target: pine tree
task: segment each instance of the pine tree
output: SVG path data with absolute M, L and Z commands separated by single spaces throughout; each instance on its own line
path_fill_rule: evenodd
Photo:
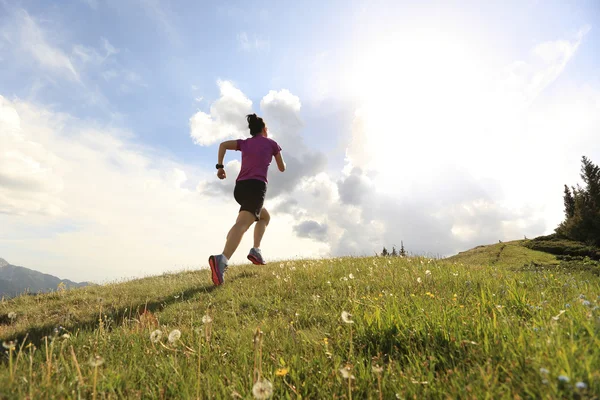
M 401 241 L 401 248 L 399 254 L 402 257 L 406 257 L 406 253 L 405 249 L 403 245 L 403 241 Z
M 592 163 L 585 155 L 582 159 L 581 177 L 585 185 L 581 187 L 578 185 L 571 190 L 565 185 L 564 197 L 565 213 L 566 218 L 556 229 L 557 233 L 570 239 L 598 246 L 600 246 L 600 167 Z
M 387 250 L 384 245 L 381 255 L 382 256 L 388 256 L 389 254 L 388 250 Z
M 391 256 L 395 257 L 399 255 L 398 254 L 395 248 L 395 246 L 394 246 L 392 251 Z
M 564 198 L 565 214 L 567 219 L 573 217 L 575 212 L 575 200 L 571 191 L 567 185 L 564 185 Z

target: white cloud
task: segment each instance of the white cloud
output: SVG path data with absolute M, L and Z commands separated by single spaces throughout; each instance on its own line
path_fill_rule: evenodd
M 15 39 L 19 49 L 30 54 L 38 63 L 41 67 L 47 70 L 64 76 L 75 81 L 79 81 L 79 74 L 75 69 L 70 59 L 63 50 L 48 41 L 49 33 L 41 28 L 37 21 L 33 18 L 24 10 L 18 10 L 14 15 L 14 24 L 7 28 L 9 31 L 16 30 Z
M 210 109 L 210 113 L 199 111 L 190 118 L 190 133 L 195 143 L 203 146 L 207 146 L 222 140 L 229 139 L 236 137 L 242 137 L 248 131 L 246 115 L 252 113 L 252 101 L 247 98 L 244 94 L 229 81 L 217 81 L 220 91 L 220 98 L 211 104 Z
M 172 14 L 169 10 L 165 8 L 165 2 L 161 2 L 160 0 L 137 0 L 142 8 L 150 18 L 154 20 L 173 44 L 177 45 L 181 45 L 181 38 L 175 26 L 172 21 Z
M 97 10 L 98 6 L 98 0 L 81 0 L 82 2 L 87 4 L 90 7 L 95 10 Z
M 14 263 L 72 279 L 104 281 L 108 279 L 155 274 L 174 269 L 206 267 L 207 256 L 221 251 L 228 230 L 235 220 L 238 208 L 232 198 L 216 200 L 194 190 L 193 183 L 208 179 L 217 180 L 213 170 L 199 173 L 197 167 L 180 163 L 150 149 L 137 146 L 123 139 L 128 133 L 101 126 L 91 121 L 82 121 L 24 102 L 1 99 L 0 118 L 2 132 L 10 132 L 10 138 L 2 134 L 1 158 L 7 153 L 21 154 L 10 159 L 18 163 L 20 171 L 15 171 L 11 163 L 0 163 L 0 178 L 13 177 L 19 172 L 18 180 L 27 185 L 0 186 L 0 255 Z M 289 244 L 293 239 L 289 217 L 273 218 L 264 240 L 265 256 L 269 258 L 289 258 Z M 249 232 L 234 258 L 233 262 L 245 262 L 245 251 L 251 247 L 252 236 Z M 310 255 L 322 247 L 308 242 L 302 249 L 303 254 Z M 56 210 L 42 210 L 53 203 Z
M 0 213 L 25 215 L 37 213 L 55 215 L 61 215 L 62 203 L 57 195 L 62 188 L 62 180 L 55 169 L 60 160 L 56 155 L 48 151 L 34 139 L 24 135 L 20 116 L 7 100 L 0 96 L 0 132 L 4 133 L 0 137 Z M 38 135 L 42 135 L 48 132 L 43 129 L 35 133 Z
M 80 60 L 84 64 L 91 64 L 94 66 L 99 66 L 103 64 L 110 57 L 119 53 L 119 49 L 115 48 L 106 38 L 101 38 L 102 48 L 99 50 L 94 47 L 87 46 L 79 44 L 73 46 L 72 54 Z
M 569 62 L 573 57 L 585 37 L 590 30 L 589 26 L 582 27 L 573 40 L 560 40 L 543 42 L 535 46 L 532 51 L 533 58 L 530 62 L 517 61 L 508 69 L 506 78 L 500 82 L 500 88 L 505 94 L 505 100 L 507 104 L 512 103 L 514 108 L 521 109 L 528 107 L 538 96 L 560 76 Z
M 249 52 L 254 51 L 270 51 L 270 41 L 267 39 L 261 38 L 255 35 L 255 34 L 250 38 L 246 32 L 242 32 L 237 35 L 238 44 L 243 51 Z
M 332 254 L 371 254 L 383 246 L 399 245 L 402 239 L 410 251 L 447 255 L 478 244 L 550 233 L 562 218 L 562 184 L 577 182 L 580 157 L 585 154 L 600 161 L 600 142 L 596 140 L 600 122 L 600 87 L 588 84 L 574 87 L 562 85 L 550 95 L 541 93 L 556 80 L 574 55 L 585 34 L 585 28 L 574 40 L 558 41 L 535 47 L 532 61 L 515 64 L 510 80 L 497 78 L 496 74 L 475 64 L 466 49 L 442 42 L 448 57 L 434 60 L 411 59 L 411 55 L 429 55 L 428 49 L 413 49 L 400 59 L 378 59 L 366 53 L 365 58 L 373 61 L 378 74 L 365 76 L 371 86 L 365 90 L 364 105 L 356 111 L 346 152 L 346 164 L 339 178 L 327 178 L 336 186 L 335 195 L 323 198 L 300 184 L 284 197 L 276 209 L 305 221 L 316 221 L 327 226 L 327 243 Z M 322 181 L 318 188 L 332 187 Z

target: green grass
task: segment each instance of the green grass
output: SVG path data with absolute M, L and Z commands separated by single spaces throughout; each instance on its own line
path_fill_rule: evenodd
M 420 258 L 352 258 L 274 263 L 263 266 L 230 267 L 224 286 L 214 289 L 207 270 L 171 274 L 122 283 L 5 300 L 0 303 L 0 341 L 18 339 L 15 351 L 5 351 L 0 366 L 0 398 L 123 398 L 253 398 L 252 387 L 258 375 L 272 383 L 274 398 L 330 399 L 335 398 L 375 399 L 406 398 L 590 398 L 600 392 L 600 279 L 591 273 L 539 268 L 524 271 L 521 267 L 533 259 L 551 265 L 555 257 L 527 249 L 516 243 L 507 243 L 499 254 L 499 244 L 444 260 Z M 181 339 L 171 344 L 166 337 L 175 328 L 181 331 Z M 160 342 L 152 343 L 149 335 L 157 328 L 165 334 Z M 339 368 L 348 366 L 354 379 L 344 380 Z M 352 325 L 341 321 L 342 310 L 351 313 Z M 99 366 L 92 360 L 97 354 L 105 361 Z M 576 382 L 585 382 L 586 389 L 576 389 Z M 372 370 L 375 364 L 384 368 L 380 374 Z M 213 319 L 209 324 L 201 321 L 206 314 Z M 568 376 L 570 382 L 560 382 L 560 375 Z M 7 318 L 10 312 L 16 313 L 16 319 Z
M 511 241 L 484 246 L 480 246 L 458 254 L 447 259 L 449 261 L 473 265 L 491 265 L 499 267 L 516 267 L 531 263 L 546 265 L 558 265 L 559 262 L 554 255 L 543 252 L 530 249 L 524 246 L 529 241 Z

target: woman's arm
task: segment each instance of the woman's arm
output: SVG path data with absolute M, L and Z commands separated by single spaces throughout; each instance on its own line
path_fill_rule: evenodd
M 219 147 L 218 154 L 218 160 L 217 164 L 223 165 L 226 150 L 237 150 L 238 146 L 237 140 L 230 140 L 221 143 Z M 218 170 L 217 175 L 220 179 L 225 179 L 226 175 L 225 170 L 222 168 Z
M 286 166 L 285 161 L 284 161 L 280 150 L 275 156 L 278 168 L 281 172 L 284 172 L 286 170 Z

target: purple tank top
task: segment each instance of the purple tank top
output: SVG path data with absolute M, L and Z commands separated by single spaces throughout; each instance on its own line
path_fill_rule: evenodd
M 255 179 L 268 183 L 267 176 L 268 168 L 272 160 L 273 156 L 277 155 L 281 150 L 280 146 L 273 140 L 260 135 L 247 139 L 239 139 L 237 142 L 237 150 L 242 152 L 241 170 L 236 181 Z

